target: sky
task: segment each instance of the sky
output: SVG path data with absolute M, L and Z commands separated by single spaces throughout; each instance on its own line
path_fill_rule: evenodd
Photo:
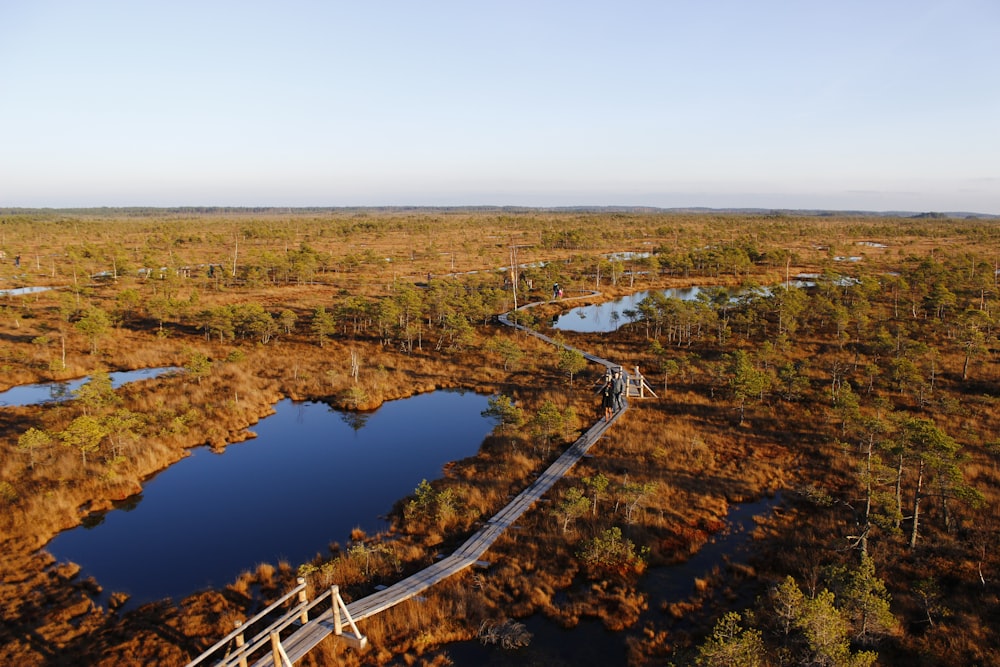
M 962 211 L 1000 215 L 1000 3 L 995 0 L 661 0 L 657 1 L 415 0 L 0 0 L 0 207 L 179 206 L 582 206 L 743 207 L 891 211 Z

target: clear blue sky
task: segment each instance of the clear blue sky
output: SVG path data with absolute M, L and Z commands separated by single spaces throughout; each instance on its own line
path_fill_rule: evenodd
M 502 0 L 420 1 L 0 0 L 0 206 L 71 206 L 626 205 L 1000 212 L 1000 3 L 996 0 L 736 0 L 588 1 Z

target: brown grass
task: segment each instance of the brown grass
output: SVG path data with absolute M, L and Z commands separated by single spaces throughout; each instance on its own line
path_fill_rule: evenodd
M 545 300 L 552 281 L 576 290 L 593 289 L 597 254 L 621 250 L 681 252 L 718 243 L 745 241 L 792 252 L 792 270 L 854 270 L 829 259 L 836 254 L 861 254 L 870 273 L 899 270 L 910 258 L 976 256 L 996 242 L 996 226 L 972 221 L 895 221 L 854 217 L 809 219 L 721 216 L 517 214 L 323 212 L 268 214 L 157 214 L 140 218 L 51 214 L 6 219 L 6 242 L 21 249 L 30 283 L 65 287 L 24 297 L 0 299 L 0 382 L 7 386 L 111 370 L 186 364 L 197 351 L 212 360 L 212 371 L 199 382 L 185 376 L 163 377 L 120 389 L 122 405 L 144 416 L 144 437 L 112 471 L 100 454 L 81 467 L 79 454 L 56 444 L 40 454 L 34 471 L 15 445 L 29 426 L 58 432 L 82 412 L 78 405 L 0 410 L 2 560 L 0 663 L 182 664 L 250 613 L 257 590 L 273 598 L 292 584 L 301 564 L 262 564 L 224 588 L 175 603 L 156 603 L 124 615 L 92 605 L 94 586 L 38 550 L 56 533 L 137 490 L 148 476 L 180 459 L 191 446 L 237 442 L 282 396 L 368 410 L 386 401 L 447 386 L 509 394 L 529 413 L 547 400 L 575 409 L 583 429 L 595 414 L 597 369 L 588 369 L 569 387 L 549 345 L 493 325 L 476 325 L 476 343 L 463 350 L 437 350 L 429 333 L 411 353 L 341 333 L 319 347 L 308 333 L 308 317 L 317 304 L 331 308 L 347 296 L 384 297 L 399 285 L 426 282 L 427 273 L 479 287 L 502 282 L 498 275 L 441 276 L 453 272 L 489 270 L 507 264 L 510 243 L 529 244 L 520 260 L 551 262 L 536 272 L 534 293 L 521 298 Z M 807 312 L 787 359 L 802 363 L 812 389 L 801 401 L 751 401 L 743 425 L 719 377 L 724 354 L 740 346 L 755 353 L 767 335 L 735 329 L 728 347 L 706 338 L 690 348 L 670 349 L 677 359 L 696 354 L 687 371 L 665 392 L 640 328 L 607 335 L 565 334 L 566 342 L 647 373 L 662 398 L 634 404 L 577 469 L 489 550 L 490 570 L 454 577 L 425 595 L 364 623 L 373 649 L 359 656 L 330 639 L 306 659 L 305 664 L 443 664 L 442 643 L 473 637 L 481 621 L 543 613 L 569 627 L 589 616 L 629 635 L 633 663 L 660 662 L 697 639 L 664 620 L 636 627 L 649 603 L 637 571 L 618 571 L 594 580 L 578 558 L 582 543 L 619 525 L 654 567 L 683 561 L 721 528 L 731 505 L 783 491 L 786 502 L 754 532 L 759 557 L 748 565 L 732 564 L 692 583 L 691 599 L 671 602 L 662 616 L 709 628 L 722 609 L 745 598 L 739 586 L 760 587 L 791 573 L 806 589 L 820 582 L 824 566 L 849 558 L 842 541 L 853 517 L 845 504 L 856 499 L 854 450 L 837 444 L 838 427 L 826 391 L 833 362 L 847 364 L 860 386 L 851 351 L 832 342 L 833 325 L 821 311 Z M 996 553 L 998 451 L 983 446 L 1000 438 L 998 344 L 972 363 L 972 382 L 961 381 L 962 355 L 930 317 L 898 321 L 910 337 L 932 343 L 940 352 L 937 388 L 925 406 L 881 380 L 877 391 L 899 408 L 929 415 L 971 453 L 965 477 L 988 496 L 984 509 L 956 507 L 960 530 L 947 535 L 934 502 L 926 506 L 927 545 L 911 555 L 896 536 L 884 536 L 871 547 L 908 629 L 882 653 L 901 664 L 916 655 L 961 656 L 967 665 L 994 662 L 1000 641 L 994 628 L 995 590 L 976 585 L 980 566 L 990 579 L 999 568 Z M 521 437 L 489 437 L 476 457 L 452 464 L 435 488 L 454 487 L 463 511 L 447 523 L 410 531 L 399 518 L 389 535 L 358 535 L 332 559 L 318 560 L 308 578 L 315 589 L 337 582 L 351 599 L 426 565 L 435 551 L 449 550 L 528 483 L 575 435 L 548 454 Z M 297 331 L 264 345 L 248 340 L 205 340 L 193 317 L 201 308 L 249 302 L 299 315 Z M 111 312 L 125 289 L 190 304 L 160 324 L 141 307 L 101 339 L 97 355 L 62 313 L 71 306 L 97 305 Z M 241 265 L 309 246 L 327 258 L 317 281 L 247 284 L 228 279 L 233 240 L 239 235 Z M 222 277 L 156 281 L 124 276 L 116 283 L 89 284 L 83 277 L 105 268 L 111 252 L 122 252 L 134 267 L 223 263 Z M 696 284 L 737 284 L 746 277 L 710 267 L 696 272 L 670 271 L 599 286 L 606 298 L 646 288 Z M 599 514 L 580 518 L 565 535 L 550 509 L 567 491 L 600 472 L 614 489 L 599 500 Z M 908 584 L 929 576 L 950 584 L 950 614 L 931 629 L 918 627 L 921 609 Z M 518 366 L 507 371 L 482 345 L 495 335 L 514 340 L 526 353 Z M 348 554 L 360 544 L 392 551 L 366 571 Z M 784 279 L 784 264 L 753 266 L 752 280 L 769 285 Z M 652 489 L 626 517 L 624 484 L 648 484 Z M 825 506 L 796 491 L 810 485 L 837 501 Z M 575 232 L 575 248 L 546 240 L 563 231 Z M 538 308 L 539 323 L 547 321 L 564 303 Z M 16 286 L 11 265 L 0 265 L 2 284 Z M 890 248 L 858 248 L 860 240 L 890 241 Z M 357 384 L 350 375 L 352 351 L 361 362 Z

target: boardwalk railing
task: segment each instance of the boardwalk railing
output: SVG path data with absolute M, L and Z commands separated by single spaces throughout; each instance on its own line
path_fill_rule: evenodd
M 188 667 L 194 667 L 225 650 L 222 662 L 209 664 L 236 664 L 245 667 L 247 656 L 259 648 L 262 640 L 267 641 L 273 632 L 279 632 L 296 619 L 307 619 L 308 607 L 306 595 L 306 581 L 300 577 L 297 581 L 297 586 L 246 622 L 237 621 L 234 630 L 194 660 L 188 663 Z M 292 597 L 297 597 L 297 603 L 290 609 L 284 611 L 277 620 L 272 620 L 270 624 L 256 634 L 248 645 L 245 641 L 245 634 L 247 629 L 276 616 L 278 610 L 286 604 Z M 235 654 L 231 651 L 235 647 Z
M 212 658 L 216 661 L 205 664 L 247 667 L 254 658 L 253 667 L 291 666 L 329 635 L 339 636 L 355 648 L 362 649 L 368 644 L 355 623 L 416 596 L 438 582 L 480 562 L 483 555 L 501 534 L 513 524 L 584 456 L 590 448 L 618 419 L 628 407 L 627 401 L 608 423 L 602 418 L 593 425 L 526 488 L 491 518 L 454 553 L 422 570 L 380 591 L 345 605 L 335 585 L 310 603 L 306 603 L 305 582 L 300 577 L 299 584 L 282 598 L 221 640 L 186 667 L 194 667 Z M 298 603 L 258 633 L 247 644 L 243 639 L 243 628 L 263 618 L 298 594 Z M 502 323 L 525 331 L 554 345 L 577 349 L 514 322 L 505 314 L 499 318 Z M 584 357 L 609 369 L 616 367 L 614 363 L 580 350 Z M 312 611 L 320 608 L 325 610 L 310 618 Z M 537 304 L 527 304 L 523 309 Z
M 360 632 L 339 592 L 339 587 L 334 585 L 312 601 L 307 601 L 305 579 L 299 578 L 295 587 L 275 602 L 246 622 L 236 621 L 236 629 L 188 664 L 187 667 L 195 667 L 203 663 L 214 666 L 237 667 L 247 667 L 251 664 L 291 665 L 304 654 L 289 649 L 293 644 L 292 639 L 304 628 L 309 627 L 311 614 L 317 619 L 326 618 L 330 620 L 330 633 L 339 636 L 354 648 L 364 649 L 368 642 Z M 245 639 L 246 631 L 262 621 L 268 623 L 249 640 Z M 278 612 L 293 597 L 297 598 L 296 603 L 291 607 Z M 286 631 L 294 626 L 294 631 L 290 634 Z

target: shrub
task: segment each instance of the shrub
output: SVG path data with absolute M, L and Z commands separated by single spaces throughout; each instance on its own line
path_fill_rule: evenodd
M 623 574 L 630 572 L 640 572 L 644 567 L 643 555 L 637 552 L 635 545 L 631 540 L 623 537 L 621 529 L 615 526 L 605 530 L 600 534 L 585 543 L 578 556 L 591 571 L 595 575 L 607 572 L 617 572 Z

